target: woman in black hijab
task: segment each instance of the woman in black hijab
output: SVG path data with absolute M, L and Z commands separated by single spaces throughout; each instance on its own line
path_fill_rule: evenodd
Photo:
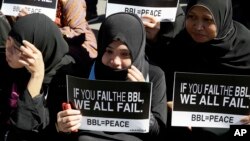
M 148 81 L 153 83 L 152 93 L 151 110 L 150 126 L 149 133 L 141 134 L 143 133 L 121 133 L 90 131 L 80 131 L 78 140 L 91 140 L 102 141 L 113 140 L 134 141 L 149 140 L 156 139 L 159 135 L 162 129 L 166 128 L 165 127 L 167 113 L 166 104 L 166 87 L 164 74 L 162 70 L 158 67 L 151 65 L 147 60 L 145 54 L 145 49 L 146 35 L 144 27 L 142 22 L 140 18 L 134 14 L 122 13 L 117 13 L 112 15 L 111 15 L 104 20 L 100 28 L 98 36 L 98 56 L 93 70 L 94 78 L 100 80 L 109 80 L 132 81 Z M 71 131 L 69 126 L 67 128 L 65 123 L 59 121 L 64 121 L 71 115 L 66 115 L 66 111 L 63 111 L 58 113 L 58 123 L 61 131 L 66 132 Z
M 5 140 L 9 140 L 13 141 L 18 140 L 44 140 L 48 138 L 51 138 L 56 135 L 55 123 L 57 111 L 61 110 L 61 105 L 62 101 L 66 101 L 66 74 L 81 76 L 77 64 L 71 56 L 67 55 L 69 48 L 60 31 L 53 21 L 46 16 L 45 15 L 36 13 L 21 17 L 15 22 L 9 34 L 9 36 L 6 42 L 6 60 L 10 68 L 6 82 L 6 88 L 1 96 L 4 95 L 5 99 L 6 109 L 3 113 L 4 117 L 0 127 L 5 129 Z
M 173 83 L 174 72 L 178 71 L 185 72 L 201 73 L 224 74 L 250 75 L 250 31 L 241 24 L 232 20 L 232 7 L 231 0 L 190 0 L 187 6 L 185 25 L 185 28 L 176 38 L 165 53 L 167 60 L 165 68 L 167 70 L 166 77 L 169 78 L 167 82 L 168 88 L 173 88 L 172 87 Z M 224 136 L 228 133 L 229 129 L 199 128 L 192 128 L 192 133 L 195 138 L 203 138 L 220 140 L 219 136 Z M 171 102 L 172 99 L 172 94 L 173 90 L 169 89 L 168 93 L 168 97 Z M 246 121 L 244 122 L 249 123 L 250 121 Z M 245 118 L 250 119 L 246 116 Z

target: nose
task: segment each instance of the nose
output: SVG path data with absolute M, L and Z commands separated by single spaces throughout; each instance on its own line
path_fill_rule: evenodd
M 201 20 L 197 20 L 194 24 L 195 29 L 198 30 L 203 30 L 204 29 L 204 25 L 202 21 Z
M 120 69 L 121 63 L 121 58 L 118 56 L 113 56 L 110 61 L 112 68 L 119 69 Z

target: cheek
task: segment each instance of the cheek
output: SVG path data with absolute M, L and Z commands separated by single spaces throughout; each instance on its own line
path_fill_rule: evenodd
M 104 54 L 102 57 L 102 63 L 107 66 L 108 64 L 108 60 L 109 60 L 107 56 L 107 55 Z
M 188 34 L 191 35 L 194 29 L 193 28 L 192 23 L 187 21 L 186 23 L 185 21 L 185 27 Z
M 8 47 L 6 47 L 6 53 L 5 51 L 6 55 L 6 59 L 10 67 L 15 69 L 16 68 L 20 68 L 25 67 L 20 63 L 19 63 L 18 59 L 19 61 L 19 54 L 16 53 L 12 48 Z
M 122 69 L 126 69 L 131 67 L 130 66 L 132 65 L 132 63 L 131 59 L 124 59 L 122 62 Z
M 22 68 L 25 66 L 18 62 L 19 58 L 16 56 L 11 56 L 9 57 L 5 56 L 7 57 L 7 61 L 10 67 L 14 69 Z
M 217 37 L 217 30 L 215 25 L 214 25 L 210 27 L 209 28 L 209 32 L 208 30 L 209 34 L 210 39 L 213 39 Z

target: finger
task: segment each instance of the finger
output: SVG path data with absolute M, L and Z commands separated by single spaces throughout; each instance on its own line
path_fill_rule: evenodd
M 157 21 L 157 19 L 153 16 L 149 14 L 146 14 L 142 15 L 143 20 L 144 19 L 147 19 L 148 21 L 153 22 Z
M 71 116 L 69 117 L 63 117 L 61 120 L 60 124 L 63 130 L 64 131 L 69 132 L 74 131 L 79 128 L 79 127 L 81 124 L 81 118 L 78 116 Z
M 31 65 L 35 63 L 36 61 L 37 59 L 38 61 L 38 57 L 35 55 L 33 55 L 29 56 L 24 54 L 24 55 L 21 56 L 22 60 L 26 61 L 27 63 Z
M 64 132 L 76 132 L 79 128 L 81 125 L 81 123 L 76 124 L 75 126 L 67 127 L 63 127 L 61 130 Z
M 127 78 L 128 76 L 128 80 L 133 81 L 138 81 L 134 76 L 129 73 L 128 72 Z
M 20 46 L 20 49 L 22 53 L 23 58 L 24 57 L 28 57 L 33 58 L 33 55 L 34 53 L 32 49 L 25 45 L 23 46 L 24 45 Z
M 141 71 L 134 66 L 133 64 L 131 67 L 131 68 L 135 73 L 140 74 L 142 75 Z
M 151 28 L 155 28 L 158 22 L 157 18 L 153 17 L 155 16 L 149 15 L 144 15 L 143 14 L 142 19 L 144 26 Z
M 241 118 L 240 122 L 242 122 L 244 124 L 250 124 L 250 116 L 243 116 L 243 118 Z
M 34 45 L 26 40 L 24 40 L 22 41 L 25 46 L 25 47 L 29 48 L 34 52 L 40 52 Z
M 27 65 L 32 65 L 38 60 L 39 60 L 40 57 L 38 56 L 40 55 L 34 54 L 32 50 L 24 47 L 25 46 L 21 46 L 20 48 L 22 52 L 20 58 L 21 60 L 19 61 L 23 62 L 23 61 L 27 63 L 26 65 L 29 64 Z
M 153 28 L 157 25 L 154 23 L 153 23 L 143 21 L 144 26 L 148 28 Z
M 81 124 L 81 122 L 78 122 L 76 125 L 70 128 L 70 132 L 75 132 L 80 128 Z
M 141 70 L 139 70 L 134 66 L 132 64 L 131 69 L 128 70 L 129 73 L 127 74 L 131 74 L 137 81 L 145 81 L 144 78 L 143 74 L 139 71 Z
M 21 11 L 27 15 L 28 13 L 29 15 L 29 12 L 27 8 L 25 7 L 26 8 L 22 8 Z
M 19 59 L 18 62 L 25 66 L 29 66 L 29 64 L 26 60 L 22 59 Z

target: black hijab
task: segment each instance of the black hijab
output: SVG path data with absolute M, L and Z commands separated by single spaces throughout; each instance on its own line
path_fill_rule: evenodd
M 195 5 L 200 5 L 210 10 L 214 18 L 218 33 L 216 38 L 208 42 L 204 43 L 196 43 L 192 38 L 187 32 L 185 28 L 179 33 L 170 45 L 165 47 L 166 51 L 164 52 L 159 52 L 166 60 L 164 68 L 167 82 L 169 86 L 167 90 L 169 100 L 172 99 L 172 88 L 174 77 L 174 72 L 178 71 L 185 72 L 204 73 L 227 74 L 235 74 L 250 75 L 250 33 L 248 29 L 241 24 L 232 20 L 232 9 L 231 0 L 189 0 L 186 11 L 186 16 L 188 13 Z
M 148 63 L 145 57 L 146 32 L 145 31 L 144 26 L 141 20 L 137 15 L 126 13 L 120 12 L 122 13 L 116 13 L 111 15 L 104 20 L 100 28 L 98 35 L 98 56 L 95 65 L 95 75 L 96 79 L 115 80 L 126 80 L 127 78 L 127 69 L 123 70 L 116 70 L 112 69 L 109 67 L 105 66 L 102 62 L 102 57 L 106 50 L 106 47 L 115 40 L 119 40 L 123 42 L 128 48 L 131 54 L 132 58 L 132 65 L 133 65 L 139 69 L 142 73 L 145 79 L 146 79 L 148 72 Z
M 17 42 L 22 43 L 22 40 L 26 40 L 32 43 L 37 48 L 41 51 L 45 65 L 45 74 L 44 83 L 49 83 L 56 72 L 61 66 L 69 63 L 75 61 L 70 56 L 66 55 L 68 52 L 69 48 L 60 31 L 53 21 L 45 15 L 37 13 L 35 13 L 22 17 L 21 16 L 13 26 L 9 34 L 10 36 L 14 38 Z
M 248 29 L 241 24 L 237 22 L 232 19 L 232 7 L 231 0 L 190 0 L 187 7 L 186 16 L 190 10 L 195 6 L 202 6 L 206 8 L 211 12 L 215 22 L 217 29 L 217 37 L 210 41 L 205 43 L 195 43 L 186 32 L 181 38 L 187 38 L 183 40 L 190 42 L 182 47 L 189 45 L 193 46 L 185 53 L 190 53 L 190 56 L 194 58 L 192 61 L 199 60 L 204 62 L 210 65 L 221 68 L 225 68 L 227 70 L 233 70 L 231 73 L 237 72 L 239 70 L 247 72 L 250 68 L 250 33 Z M 226 70 L 221 70 L 222 74 Z M 187 41 L 189 38 L 191 40 Z

